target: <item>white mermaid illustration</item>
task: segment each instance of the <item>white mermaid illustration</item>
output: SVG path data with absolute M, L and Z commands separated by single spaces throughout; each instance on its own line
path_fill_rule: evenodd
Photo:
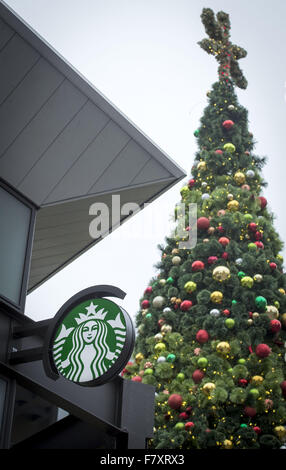
M 93 380 L 104 374 L 120 355 L 124 345 L 126 333 L 125 328 L 120 318 L 120 313 L 116 316 L 115 320 L 104 320 L 108 312 L 103 308 L 97 311 L 98 306 L 92 303 L 86 308 L 87 314 L 79 313 L 77 318 L 73 318 L 78 326 L 68 328 L 63 324 L 53 346 L 53 354 L 55 363 L 60 373 L 68 379 L 74 382 L 88 382 Z M 111 351 L 108 345 L 107 339 L 108 335 L 108 324 L 112 327 L 116 340 L 116 344 L 115 351 Z M 63 359 L 64 347 L 68 337 L 70 340 L 70 349 L 65 359 Z

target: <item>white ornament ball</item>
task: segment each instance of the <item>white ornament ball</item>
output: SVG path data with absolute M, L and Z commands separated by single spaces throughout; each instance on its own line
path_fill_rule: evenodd
M 175 265 L 179 265 L 181 262 L 181 257 L 178 256 L 174 256 L 172 259 L 172 263 Z
M 162 363 L 166 362 L 166 357 L 162 356 L 160 356 L 159 358 L 158 356 L 157 363 Z
M 237 258 L 235 261 L 236 264 L 240 266 L 241 264 L 242 266 L 243 260 L 242 258 L 241 258 Z
M 167 307 L 163 309 L 163 313 L 166 313 L 171 312 L 171 308 L 169 307 Z
M 202 196 L 202 200 L 208 200 L 210 197 L 211 196 L 207 193 L 204 193 Z
M 157 333 L 154 337 L 156 341 L 160 342 L 161 340 L 162 342 L 163 336 L 161 333 Z
M 217 309 L 213 309 L 210 311 L 210 315 L 214 317 L 218 317 L 220 315 L 220 311 Z
M 160 279 L 159 282 L 160 285 L 163 286 L 166 284 L 166 280 L 164 279 Z
M 255 174 L 256 173 L 252 170 L 247 170 L 246 175 L 247 178 L 252 178 L 250 179 L 254 178 Z
M 231 105 L 228 106 L 228 110 L 230 111 L 234 111 L 235 110 L 235 106 L 231 104 Z
M 233 200 L 233 196 L 234 198 L 233 194 L 229 193 L 227 196 L 228 201 L 229 200 Z
M 202 188 L 206 188 L 208 184 L 207 182 L 202 182 L 201 184 Z
M 164 297 L 160 296 L 156 296 L 153 300 L 152 304 L 154 308 L 161 308 L 163 305 L 165 301 Z

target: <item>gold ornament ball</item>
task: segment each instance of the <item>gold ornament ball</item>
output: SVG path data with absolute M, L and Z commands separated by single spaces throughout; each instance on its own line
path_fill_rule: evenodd
M 282 255 L 278 254 L 276 258 L 280 261 L 283 262 L 284 259 Z
M 166 345 L 165 344 L 160 342 L 161 343 L 157 343 L 154 348 L 156 352 L 160 352 L 166 349 Z
M 141 311 L 143 317 L 146 316 L 147 312 L 148 314 L 148 309 L 143 309 L 142 312 Z
M 202 161 L 203 162 L 199 162 L 197 166 L 197 169 L 200 171 L 205 171 L 206 169 L 206 162 Z
M 179 256 L 174 256 L 172 259 L 172 263 L 176 266 L 180 264 L 181 262 L 181 257 Z
M 229 343 L 227 342 L 219 342 L 216 347 L 217 352 L 224 354 L 228 354 L 230 352 L 231 348 Z
M 262 384 L 264 380 L 262 376 L 256 375 L 257 376 L 253 376 L 251 379 L 251 383 L 254 385 L 260 385 Z
M 182 300 L 180 298 L 176 298 L 176 302 L 175 303 L 179 305 L 180 303 L 181 305 Z
M 230 277 L 230 270 L 225 266 L 217 266 L 213 271 L 212 275 L 214 279 L 220 282 L 222 282 L 226 280 Z
M 232 200 L 230 201 L 229 201 L 227 205 L 227 209 L 231 211 L 237 211 L 239 208 L 239 202 L 236 200 Z
M 234 179 L 237 184 L 243 184 L 245 181 L 245 174 L 241 172 L 236 172 L 234 176 Z
M 137 355 L 136 353 L 135 360 L 138 365 L 144 358 L 144 357 L 142 353 L 138 353 Z
M 247 322 L 250 326 L 251 325 L 253 324 L 253 320 L 251 318 L 247 320 Z
M 210 298 L 213 303 L 221 303 L 223 298 L 223 296 L 222 292 L 218 291 L 213 291 L 211 294 Z
M 266 309 L 266 313 L 268 317 L 270 320 L 277 319 L 279 316 L 279 312 L 277 308 L 273 305 L 268 305 Z
M 176 297 L 173 297 L 170 299 L 171 303 L 174 303 L 172 304 L 176 303 Z
M 279 439 L 284 441 L 286 437 L 286 430 L 284 426 L 276 426 L 274 429 L 275 434 L 276 434 Z
M 260 274 L 255 274 L 254 276 L 254 280 L 259 283 L 262 282 L 263 278 L 264 277 Z
M 191 293 L 195 291 L 197 287 L 197 284 L 196 283 L 192 281 L 187 281 L 189 282 L 185 283 L 184 288 L 187 292 L 187 293 Z
M 163 286 L 166 284 L 166 280 L 164 279 L 160 279 L 159 282 L 160 285 Z
M 243 287 L 252 288 L 254 282 L 252 278 L 250 276 L 246 276 L 241 279 L 241 284 Z
M 280 308 L 280 304 L 279 301 L 274 301 L 274 305 L 278 310 Z
M 258 318 L 259 317 L 259 313 L 258 312 L 254 312 L 252 316 L 252 318 Z
M 210 395 L 213 390 L 215 390 L 216 386 L 214 383 L 209 382 L 204 385 L 202 389 L 203 391 L 206 395 Z
M 171 253 L 172 253 L 172 255 L 180 254 L 179 253 L 179 249 L 175 248 L 174 248 Z
M 233 445 L 231 441 L 227 439 L 226 438 L 223 442 L 223 448 L 226 449 L 232 449 Z
M 286 327 L 286 313 L 283 313 L 281 317 L 281 321 L 283 326 Z
M 278 289 L 281 294 L 284 295 L 285 295 L 285 290 L 282 288 L 280 288 Z
M 209 227 L 208 232 L 209 236 L 210 235 L 214 234 L 215 230 L 215 228 L 213 227 Z

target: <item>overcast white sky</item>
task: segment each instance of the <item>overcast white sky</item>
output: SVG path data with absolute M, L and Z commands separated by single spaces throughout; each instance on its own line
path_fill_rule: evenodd
M 193 133 L 207 103 L 206 92 L 217 79 L 217 65 L 215 59 L 204 52 L 196 43 L 206 36 L 199 16 L 203 7 L 226 11 L 231 17 L 233 42 L 247 49 L 248 57 L 239 61 L 249 83 L 247 91 L 237 91 L 241 103 L 249 110 L 250 128 L 257 142 L 255 153 L 268 156 L 268 162 L 264 169 L 264 175 L 269 187 L 263 192 L 269 202 L 269 206 L 276 216 L 275 227 L 286 242 L 285 199 L 285 168 L 286 67 L 285 58 L 286 30 L 285 26 L 286 0 L 211 0 L 207 1 L 195 0 L 5 0 L 8 4 L 131 120 L 189 174 L 197 147 Z M 158 243 L 162 243 L 169 232 L 169 218 L 179 197 L 180 183 L 144 210 L 27 297 L 26 314 L 36 320 L 51 318 L 66 300 L 81 289 L 97 284 L 114 284 L 127 292 L 126 300 L 117 302 L 123 305 L 132 317 L 136 315 L 140 298 L 151 277 L 156 273 L 154 265 L 159 259 Z M 156 230 L 152 230 L 151 225 L 157 218 Z M 130 239 L 130 233 L 137 235 Z M 286 250 L 282 253 L 286 259 Z

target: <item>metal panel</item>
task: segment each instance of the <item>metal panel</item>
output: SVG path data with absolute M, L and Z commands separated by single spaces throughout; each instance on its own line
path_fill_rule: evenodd
M 149 183 L 152 181 L 156 181 L 162 179 L 170 178 L 172 175 L 159 163 L 155 160 L 154 159 L 150 159 L 147 163 L 137 175 L 131 182 L 132 186 L 134 184 L 140 184 Z
M 10 96 L 8 100 L 4 102 L 0 108 L 0 127 L 1 131 L 0 138 L 0 155 L 2 155 L 13 142 L 18 135 L 36 114 L 64 79 L 60 73 L 43 59 L 40 59 L 22 81 Z
M 130 139 L 130 137 L 115 124 L 111 120 L 82 154 L 54 190 L 43 203 L 51 203 L 85 195 L 87 194 L 94 181 L 98 180 L 108 166 L 121 151 Z
M 6 22 L 4 22 L 0 17 L 0 50 L 5 47 L 5 46 L 10 39 L 12 38 L 15 33 L 14 30 L 9 27 Z
M 48 195 L 53 193 L 55 187 L 62 191 L 65 198 L 66 198 L 65 176 L 85 151 L 95 139 L 107 122 L 109 118 L 90 102 L 87 102 L 62 131 L 50 146 L 42 157 L 32 170 L 29 175 L 20 186 L 21 190 L 26 193 L 40 205 L 47 199 L 52 199 Z M 80 195 L 85 195 L 86 190 L 82 193 Z M 84 173 L 84 169 L 81 169 L 81 173 Z
M 35 201 L 39 199 L 37 192 L 40 185 L 40 191 L 44 191 L 43 183 L 48 181 L 47 180 L 45 171 L 41 176 L 37 174 L 40 159 L 43 158 L 45 152 L 57 137 L 62 130 L 75 115 L 85 101 L 85 97 L 69 82 L 65 80 L 37 114 L 13 143 L 0 160 L 0 174 L 12 183 L 18 185 L 28 174 L 28 176 L 19 187 L 20 190 Z M 31 180 L 35 173 L 35 180 Z
M 4 101 L 37 61 L 39 59 L 39 55 L 35 49 L 34 49 L 24 41 L 18 35 L 14 35 L 12 38 L 2 50 L 0 54 L 0 68 L 1 72 L 0 77 L 0 104 Z
M 106 170 L 100 179 L 90 189 L 89 193 L 100 193 L 126 187 L 136 176 L 142 169 L 151 157 L 135 141 L 131 140 L 125 148 L 117 156 L 112 163 Z

